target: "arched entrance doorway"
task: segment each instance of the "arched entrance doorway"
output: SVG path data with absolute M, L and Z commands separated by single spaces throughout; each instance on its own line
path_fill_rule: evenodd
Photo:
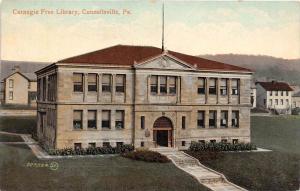
M 157 146 L 172 147 L 172 140 L 173 138 L 172 133 L 173 127 L 172 123 L 170 119 L 166 117 L 160 117 L 154 122 L 153 129 L 153 139 L 156 147 Z

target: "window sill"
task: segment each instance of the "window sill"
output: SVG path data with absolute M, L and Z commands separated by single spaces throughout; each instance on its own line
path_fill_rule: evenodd
M 73 131 L 83 131 L 83 129 L 73 129 Z
M 97 131 L 99 129 L 95 128 L 87 128 L 88 131 Z
M 121 131 L 119 130 L 124 130 L 126 128 L 115 128 L 115 129 Z
M 110 128 L 103 128 L 102 126 L 101 130 L 106 131 L 110 131 L 112 129 Z
M 197 129 L 205 129 L 205 127 L 203 126 L 198 126 Z
M 74 92 L 73 90 L 73 94 L 83 94 L 83 92 Z
M 88 94 L 97 95 L 97 91 L 88 91 L 87 95 Z

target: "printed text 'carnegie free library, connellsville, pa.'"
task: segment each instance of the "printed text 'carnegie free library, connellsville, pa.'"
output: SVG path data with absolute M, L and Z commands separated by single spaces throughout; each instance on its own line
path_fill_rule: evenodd
M 68 15 L 72 16 L 87 15 L 129 15 L 131 14 L 131 10 L 125 9 L 82 9 L 79 10 L 75 9 L 47 9 L 44 8 L 40 9 L 12 9 L 12 14 L 15 15 L 25 15 L 29 16 L 40 15 L 61 15 L 63 16 Z

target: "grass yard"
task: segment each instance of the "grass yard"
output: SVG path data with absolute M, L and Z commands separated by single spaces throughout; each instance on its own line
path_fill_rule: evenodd
M 31 134 L 33 130 L 37 129 L 36 128 L 36 117 L 31 117 L 25 116 L 27 117 L 8 116 L 1 116 L 0 119 L 0 131 L 4 131 L 14 133 L 16 133 Z
M 300 144 L 300 116 L 277 116 L 273 117 L 251 117 L 251 138 L 253 143 L 260 147 L 267 148 L 277 151 L 285 152 L 289 153 L 300 154 L 300 148 L 299 150 Z
M 0 135 L 0 142 L 24 142 L 24 141 L 21 137 L 17 135 L 1 134 Z
M 212 160 L 200 161 L 204 164 L 224 174 L 232 182 L 250 190 L 279 191 L 295 190 L 299 189 L 300 167 L 300 151 L 299 147 L 300 117 L 291 116 L 287 117 L 278 116 L 280 117 L 251 117 L 251 136 L 253 143 L 260 147 L 273 149 L 273 152 L 245 153 L 219 153 L 220 156 Z
M 72 159 L 48 160 L 39 160 L 35 158 L 28 147 L 23 145 L 6 145 L 2 144 L 0 147 L 0 190 L 5 190 L 9 191 L 18 190 L 27 191 L 54 190 L 65 190 L 80 191 L 84 190 L 111 191 L 171 191 L 207 191 L 208 189 L 202 186 L 193 178 L 177 168 L 171 163 L 148 163 L 139 161 L 135 161 L 118 156 L 97 158 Z M 49 164 L 55 160 L 59 165 L 58 171 L 43 167 L 27 167 L 27 162 L 45 163 Z

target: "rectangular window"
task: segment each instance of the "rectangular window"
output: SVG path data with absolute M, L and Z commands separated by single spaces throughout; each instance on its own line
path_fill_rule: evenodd
M 216 78 L 212 78 L 210 79 L 209 88 L 209 94 L 216 95 L 216 83 L 217 79 Z
M 278 96 L 279 91 L 275 91 L 275 96 Z
M 82 148 L 82 144 L 80 143 L 74 143 L 74 149 L 77 150 L 81 149 Z
M 162 94 L 166 94 L 167 92 L 167 77 L 165 76 L 160 76 L 160 93 Z
M 141 116 L 141 129 L 145 129 L 145 116 Z
M 83 111 L 81 110 L 74 110 L 73 113 L 73 128 L 76 129 L 80 129 L 84 128 L 82 126 L 82 121 L 83 115 L 82 117 Z
M 232 79 L 231 82 L 231 87 L 232 91 L 231 94 L 234 95 L 239 95 L 239 79 Z
M 281 101 L 281 105 L 285 104 L 284 103 L 284 100 L 283 99 L 279 100 Z
M 212 139 L 214 140 L 210 140 L 210 143 L 214 143 L 212 144 L 216 143 L 216 140 Z
M 271 92 L 270 90 L 270 96 L 274 95 L 273 94 L 272 90 Z
M 93 143 L 88 143 L 88 147 L 91 148 L 96 148 L 96 143 L 92 142 Z
M 144 142 L 142 140 L 141 145 L 141 147 L 144 147 Z
M 109 130 L 110 126 L 110 111 L 108 110 L 103 110 L 102 113 L 102 128 L 108 128 Z
M 91 92 L 97 92 L 97 74 L 88 74 L 88 91 Z
M 227 79 L 221 79 L 220 82 L 220 93 L 222 96 L 226 96 L 227 94 Z
M 286 96 L 289 96 L 289 92 L 287 90 L 286 92 Z
M 13 88 L 14 84 L 14 80 L 13 79 L 9 79 L 9 88 Z
M 115 127 L 118 129 L 123 129 L 124 127 L 124 111 L 122 110 L 117 110 L 116 112 L 115 123 Z
M 176 94 L 176 77 L 172 76 L 171 77 L 170 76 L 168 80 L 169 86 L 169 93 L 172 94 Z
M 237 127 L 235 128 L 239 127 L 239 111 L 232 111 L 232 127 Z
M 275 99 L 275 105 L 278 105 L 278 99 Z
M 184 141 L 182 141 L 182 146 L 185 146 L 186 144 L 186 142 Z
M 103 74 L 102 79 L 102 92 L 111 92 L 111 75 L 109 74 Z
M 88 110 L 88 128 L 96 129 L 97 127 L 97 121 L 96 123 L 97 119 L 96 121 L 97 117 L 96 118 L 97 114 L 97 111 L 95 110 Z
M 158 91 L 158 76 L 151 76 L 151 93 L 152 93 L 156 94 Z
M 111 147 L 110 142 L 103 142 L 103 147 Z
M 41 79 L 38 79 L 37 82 L 37 95 L 39 101 L 41 98 Z
M 239 143 L 238 142 L 238 139 L 232 139 L 232 143 L 235 144 Z
M 13 91 L 9 91 L 9 100 L 13 100 Z
M 47 86 L 46 81 L 46 77 L 43 77 L 43 84 L 42 88 L 44 88 L 42 90 L 43 94 L 42 92 L 43 97 L 42 95 L 42 100 L 45 101 L 46 99 L 46 95 L 47 97 L 46 92 L 46 84 Z
M 125 75 L 116 75 L 116 92 L 124 93 L 125 91 Z
M 289 106 L 289 99 L 286 99 L 286 105 Z
M 205 78 L 198 78 L 198 94 L 205 94 Z
M 216 111 L 209 111 L 209 127 L 212 128 L 216 128 Z
M 273 103 L 273 100 L 271 99 L 269 99 L 270 104 L 272 107 Z
M 205 111 L 198 111 L 197 122 L 197 127 L 200 128 L 205 128 Z
M 116 145 L 118 148 L 124 145 L 124 143 L 122 142 L 117 142 Z
M 284 94 L 284 91 L 281 91 L 281 96 L 285 95 Z
M 76 92 L 83 92 L 83 74 L 81 73 L 74 73 L 73 76 L 73 91 Z
M 227 128 L 228 126 L 228 111 L 221 111 L 221 115 L 220 124 L 221 128 Z
M 184 116 L 182 116 L 182 129 L 185 129 L 186 127 L 186 117 Z

